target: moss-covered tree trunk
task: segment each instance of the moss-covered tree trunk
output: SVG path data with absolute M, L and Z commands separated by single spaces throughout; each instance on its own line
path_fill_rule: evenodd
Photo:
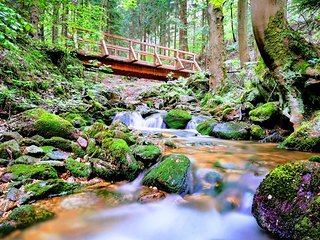
M 295 129 L 304 121 L 304 115 L 306 108 L 312 98 L 312 95 L 319 95 L 306 87 L 310 79 L 316 80 L 320 78 L 320 67 L 312 63 L 312 59 L 318 58 L 319 54 L 313 46 L 307 42 L 289 26 L 286 17 L 286 0 L 251 0 L 251 9 L 253 29 L 258 48 L 265 63 L 274 75 L 285 101 L 282 104 L 284 110 L 287 106 L 290 111 L 290 120 L 293 124 Z M 317 80 L 312 82 L 319 83 Z

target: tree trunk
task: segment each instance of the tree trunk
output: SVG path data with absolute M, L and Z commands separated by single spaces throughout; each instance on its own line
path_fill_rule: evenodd
M 39 37 L 39 21 L 40 11 L 39 0 L 34 0 L 31 7 L 30 21 L 34 27 L 35 28 L 35 32 L 34 36 L 37 40 Z
M 57 3 L 59 2 L 55 2 L 53 7 L 53 17 L 52 34 L 52 43 L 56 43 L 58 36 L 58 30 L 59 16 L 59 12 L 60 4 Z
M 62 20 L 61 25 L 61 33 L 63 37 L 67 38 L 68 36 L 68 19 L 67 17 L 69 10 L 67 6 L 67 2 L 65 0 L 63 3 L 63 11 L 61 17 L 61 22 Z
M 245 63 L 250 61 L 249 51 L 248 42 L 248 0 L 238 0 L 238 30 L 239 48 L 239 52 L 241 68 L 242 66 L 243 68 Z
M 188 37 L 187 30 L 188 26 L 187 17 L 187 0 L 181 0 L 180 11 L 180 18 L 182 26 L 180 29 L 179 36 L 179 48 L 184 51 L 188 51 Z
M 320 69 L 307 60 L 320 57 L 314 47 L 308 43 L 294 31 L 289 26 L 285 17 L 286 13 L 287 0 L 266 0 L 262 1 L 258 0 L 251 0 L 252 20 L 253 29 L 258 48 L 265 63 L 274 75 L 281 92 L 288 104 L 290 111 L 290 119 L 295 129 L 300 126 L 304 119 L 303 115 L 306 101 L 310 98 L 312 94 L 317 97 L 318 93 L 306 88 L 305 84 L 308 79 L 319 79 L 320 73 Z
M 230 7 L 230 13 L 231 21 L 230 21 L 232 33 L 234 43 L 235 43 L 237 42 L 236 35 L 234 27 L 234 23 L 233 8 L 233 2 L 231 2 Z M 240 1 L 242 0 L 238 0 Z
M 212 93 L 218 92 L 222 86 L 223 81 L 225 77 L 224 61 L 225 57 L 224 48 L 224 31 L 223 20 L 224 16 L 223 15 L 222 6 L 216 6 L 212 3 L 209 3 L 208 8 L 209 35 L 208 50 L 208 64 L 210 75 L 210 89 Z

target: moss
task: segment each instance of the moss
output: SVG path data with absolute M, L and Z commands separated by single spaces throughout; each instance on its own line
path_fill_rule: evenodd
M 85 132 L 89 137 L 94 138 L 94 136 L 98 133 L 108 130 L 108 127 L 104 124 L 102 123 L 96 122 L 86 130 L 85 131 Z
M 177 145 L 173 142 L 169 140 L 166 140 L 164 143 L 164 145 L 170 148 L 175 149 L 177 148 Z
M 90 175 L 92 171 L 90 165 L 87 165 L 79 162 L 73 159 L 70 158 L 66 160 L 66 169 L 69 170 L 74 177 L 85 178 L 89 178 Z
M 83 117 L 80 114 L 70 113 L 66 115 L 65 115 L 64 119 L 70 122 L 73 126 L 78 128 L 86 126 L 86 122 Z
M 53 138 L 43 140 L 42 144 L 48 146 L 54 146 L 52 147 L 58 148 L 65 151 L 72 151 L 72 142 L 69 140 L 65 139 L 61 137 L 51 137 Z
M 24 112 L 23 113 L 24 116 L 35 119 L 39 119 L 42 115 L 49 113 L 48 112 L 41 108 L 36 108 L 34 109 L 28 110 Z
M 35 165 L 19 164 L 15 164 L 17 165 L 10 166 L 7 170 L 7 172 L 9 172 L 13 174 L 12 180 L 17 181 L 19 181 L 29 179 L 37 179 L 42 180 L 49 179 L 58 178 L 58 176 L 56 170 L 49 165 L 44 165 L 46 164 L 40 165 Z
M 143 184 L 146 186 L 155 186 L 159 189 L 171 193 L 176 193 L 180 194 L 188 192 L 191 163 L 187 157 L 183 155 L 170 155 L 163 160 L 157 165 L 152 168 L 146 175 L 143 179 Z
M 115 134 L 114 131 L 110 130 L 107 130 L 100 132 L 95 135 L 94 138 L 98 144 L 102 144 L 102 141 L 106 138 L 113 138 Z
M 35 121 L 34 125 L 35 131 L 38 134 L 49 138 L 51 137 L 58 136 L 63 138 L 72 139 L 74 138 L 76 133 L 76 129 L 73 127 L 71 123 L 67 121 L 56 115 L 48 113 L 44 113 L 39 119 Z
M 261 122 L 269 121 L 273 120 L 277 116 L 279 112 L 278 103 L 276 102 L 271 102 L 264 104 L 257 108 L 249 112 L 250 120 L 254 122 L 263 123 Z
M 197 126 L 196 130 L 203 135 L 210 135 L 212 131 L 212 130 L 217 123 L 217 121 L 215 120 L 207 120 L 201 123 Z
M 83 158 L 86 155 L 86 151 L 80 146 L 79 145 L 79 144 L 72 142 L 71 147 L 75 157 Z
M 177 109 L 169 111 L 165 116 L 164 119 L 165 122 L 169 128 L 178 129 L 183 129 L 187 126 L 188 122 L 192 119 L 192 115 L 185 111 Z
M 56 149 L 55 147 L 51 146 L 42 146 L 40 147 L 44 152 L 45 154 L 49 154 L 47 153 L 51 152 Z
M 251 127 L 251 134 L 253 138 L 253 139 L 260 140 L 266 137 L 265 131 L 258 125 L 253 124 Z
M 9 159 L 10 158 L 8 152 L 9 149 L 11 153 L 13 158 L 17 158 L 21 156 L 22 154 L 20 147 L 17 141 L 15 140 L 11 140 L 0 144 L 0 158 L 7 159 Z
M 112 108 L 112 109 L 104 111 L 102 115 L 103 115 L 104 119 L 103 119 L 105 122 L 110 124 L 117 113 L 124 111 L 126 109 L 120 108 Z

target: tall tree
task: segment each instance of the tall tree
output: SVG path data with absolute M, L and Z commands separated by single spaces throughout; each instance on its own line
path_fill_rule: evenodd
M 180 10 L 180 14 L 181 26 L 179 34 L 179 46 L 181 50 L 188 51 L 188 35 L 187 28 L 188 30 L 187 12 L 187 0 L 181 0 Z
M 245 63 L 250 61 L 249 51 L 248 42 L 248 0 L 238 0 L 238 31 L 239 49 L 240 61 L 241 67 L 243 67 Z
M 285 16 L 287 0 L 251 0 L 252 18 L 253 29 L 258 48 L 265 63 L 273 74 L 278 84 L 279 88 L 287 103 L 290 110 L 290 120 L 293 124 L 295 129 L 300 126 L 304 119 L 305 103 L 310 103 L 310 99 L 318 99 L 318 92 L 314 91 L 314 86 L 319 85 L 320 73 L 320 67 L 313 63 L 312 60 L 320 57 L 318 51 L 289 26 Z M 282 104 L 285 108 L 286 103 L 282 100 Z
M 39 26 L 40 8 L 40 1 L 38 0 L 34 0 L 32 3 L 31 7 L 30 18 L 30 22 L 31 22 L 35 29 L 35 35 L 34 33 L 35 38 L 39 38 Z
M 210 2 L 208 6 L 208 15 L 209 29 L 208 54 L 207 52 L 208 58 L 208 64 L 210 75 L 210 86 L 211 92 L 215 93 L 215 92 L 219 91 L 222 85 L 223 81 L 225 77 L 224 62 L 225 58 L 224 43 L 224 31 L 223 18 L 224 20 L 223 11 L 223 1 L 216 0 Z

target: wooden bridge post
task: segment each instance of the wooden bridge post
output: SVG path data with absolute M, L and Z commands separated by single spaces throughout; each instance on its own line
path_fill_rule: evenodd
M 101 44 L 102 46 L 102 57 L 106 57 L 110 55 L 109 54 L 105 40 L 105 36 L 103 33 L 102 37 L 103 35 Z
M 133 47 L 133 43 L 130 39 L 129 44 L 129 59 L 131 62 L 135 62 L 138 61 L 138 60 Z
M 179 52 L 180 53 L 178 50 L 174 50 L 175 59 L 174 64 L 174 68 L 177 70 L 181 70 L 185 68 L 179 56 Z
M 157 46 L 154 46 L 154 64 L 157 68 L 158 67 L 162 65 L 162 62 L 159 56 L 157 50 L 158 52 L 158 50 Z

